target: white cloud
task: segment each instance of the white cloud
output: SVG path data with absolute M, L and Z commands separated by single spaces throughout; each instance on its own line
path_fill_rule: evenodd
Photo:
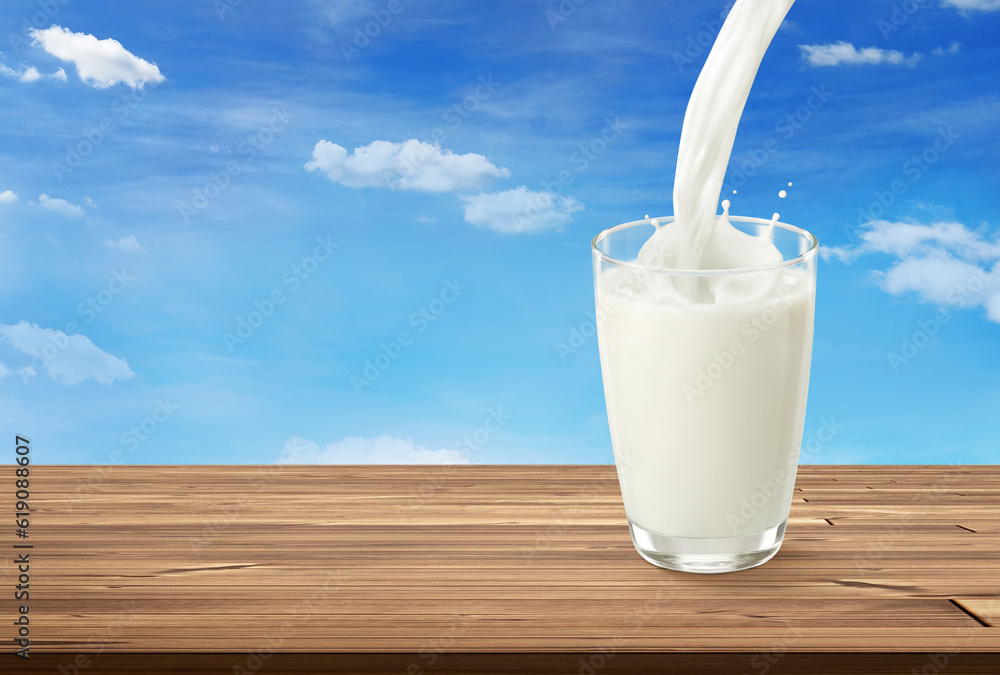
M 822 255 L 827 258 L 838 258 L 848 263 L 863 255 L 882 254 L 894 258 L 889 267 L 875 274 L 883 290 L 897 296 L 914 292 L 921 300 L 943 306 L 984 307 L 990 320 L 1000 323 L 1000 238 L 991 239 L 956 222 L 925 223 L 874 221 L 867 224 L 860 236 L 860 243 L 854 246 L 825 248 Z
M 920 59 L 920 54 L 916 53 L 906 58 L 903 53 L 896 50 L 886 50 L 875 47 L 857 48 L 851 43 L 842 41 L 837 43 L 822 45 L 799 45 L 800 52 L 807 63 L 814 66 L 834 66 L 844 64 L 877 64 L 881 63 L 913 65 Z
M 32 82 L 36 81 L 42 77 L 38 70 L 34 67 L 27 67 L 23 72 L 20 77 L 21 82 Z
M 102 89 L 121 83 L 127 84 L 134 89 L 143 87 L 147 83 L 160 83 L 165 79 L 156 65 L 134 55 L 127 50 L 116 40 L 109 38 L 102 40 L 86 33 L 76 33 L 57 25 L 42 30 L 34 29 L 30 32 L 35 44 L 42 47 L 46 52 L 61 60 L 73 63 L 81 80 L 96 88 Z
M 309 171 L 319 170 L 332 181 L 352 188 L 381 187 L 397 190 L 415 190 L 429 192 L 443 192 L 476 188 L 493 178 L 509 177 L 510 171 L 492 164 L 485 156 L 473 153 L 458 155 L 449 150 L 413 139 L 403 142 L 375 141 L 366 146 L 357 148 L 349 155 L 344 147 L 325 140 L 318 141 L 313 151 L 313 159 L 304 166 Z
M 1000 0 L 942 0 L 942 6 L 950 6 L 959 9 L 963 14 L 971 11 L 980 11 L 987 12 L 1000 10 Z
M 48 74 L 42 74 L 34 66 L 28 67 L 22 66 L 20 70 L 12 68 L 4 64 L 0 63 L 0 74 L 27 83 L 34 82 L 44 78 L 56 79 L 66 81 L 65 71 L 59 67 L 54 73 Z
M 124 251 L 138 253 L 144 251 L 134 235 L 130 235 L 117 241 L 111 240 L 106 240 L 105 244 L 107 247 Z
M 939 56 L 947 54 L 954 54 L 959 52 L 961 48 L 961 44 L 957 41 L 953 41 L 947 48 L 938 47 L 932 50 L 932 55 Z
M 39 204 L 42 208 L 56 212 L 66 217 L 73 218 L 83 217 L 84 213 L 83 209 L 79 206 L 60 198 L 53 198 L 44 193 L 39 196 Z
M 979 261 L 1000 258 L 1000 244 L 988 242 L 981 234 L 970 230 L 960 223 L 952 222 L 939 222 L 928 225 L 910 222 L 872 221 L 865 226 L 865 230 L 860 235 L 861 243 L 852 247 L 826 247 L 823 252 L 825 257 L 836 257 L 849 262 L 862 255 L 873 253 L 883 253 L 902 258 L 940 251 L 952 252 L 964 258 Z
M 573 220 L 571 214 L 585 209 L 582 203 L 571 197 L 565 197 L 542 191 L 537 193 L 522 186 L 511 190 L 467 196 L 463 196 L 465 221 L 471 224 L 502 233 L 520 233 L 562 228 Z
M 12 191 L 8 189 L 0 193 L 0 204 L 7 204 L 15 202 L 18 200 L 18 195 Z
M 279 463 L 302 464 L 469 464 L 468 460 L 457 450 L 449 449 L 431 450 L 408 439 L 404 440 L 386 435 L 375 438 L 347 437 L 340 441 L 329 443 L 322 449 L 314 442 L 298 437 L 293 437 L 286 441 Z
M 85 197 L 84 202 L 86 205 L 92 208 L 98 208 L 96 204 L 94 202 L 90 197 Z
M 0 364 L 0 378 L 6 377 L 10 372 L 10 371 L 5 364 L 1 363 Z
M 413 218 L 417 222 L 424 224 L 433 224 L 437 222 L 437 217 L 433 216 L 417 216 Z
M 22 376 L 26 381 L 37 374 L 37 369 L 42 368 L 55 380 L 64 384 L 75 384 L 91 379 L 102 384 L 110 384 L 117 380 L 127 380 L 135 375 L 125 360 L 107 353 L 97 347 L 86 337 L 80 334 L 67 335 L 62 331 L 40 327 L 23 320 L 14 325 L 0 325 L 0 335 L 16 349 L 31 357 L 31 361 L 21 369 Z

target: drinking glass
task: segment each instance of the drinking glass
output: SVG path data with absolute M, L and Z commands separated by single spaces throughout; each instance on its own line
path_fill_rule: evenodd
M 647 267 L 636 261 L 640 248 L 658 228 L 675 226 L 672 217 L 650 218 L 618 225 L 600 233 L 592 240 L 597 328 L 603 381 L 615 461 L 632 540 L 638 553 L 652 564 L 669 569 L 700 573 L 732 572 L 763 564 L 778 552 L 786 528 L 803 431 L 813 336 L 817 239 L 798 227 L 763 219 L 732 216 L 731 225 L 748 235 L 769 236 L 783 259 L 748 269 L 690 270 Z

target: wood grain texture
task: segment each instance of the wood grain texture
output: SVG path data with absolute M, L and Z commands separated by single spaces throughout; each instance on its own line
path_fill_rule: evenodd
M 282 467 L 212 466 L 101 467 L 32 466 L 32 655 L 71 664 L 71 655 L 145 655 L 167 664 L 165 656 L 212 652 L 241 664 L 250 652 L 313 655 L 355 655 L 371 672 L 416 664 L 419 672 L 458 672 L 473 656 L 505 653 L 541 668 L 545 658 L 561 663 L 549 672 L 578 672 L 577 658 L 614 654 L 601 673 L 660 654 L 679 659 L 702 653 L 748 673 L 767 661 L 771 673 L 819 654 L 811 669 L 870 653 L 864 663 L 920 668 L 935 651 L 1000 671 L 1000 466 L 801 466 L 784 546 L 772 562 L 737 574 L 706 576 L 669 572 L 644 563 L 632 548 L 613 466 Z M 3 616 L 14 616 L 12 565 L 0 571 Z M 366 657 L 396 654 L 392 667 Z M 15 543 L 12 526 L 3 532 L 6 551 Z M 13 485 L 13 467 L 3 467 L 4 485 Z

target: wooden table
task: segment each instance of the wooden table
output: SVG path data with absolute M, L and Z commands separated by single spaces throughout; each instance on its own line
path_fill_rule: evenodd
M 31 662 L 13 657 L 11 618 L 19 611 L 11 593 L 17 577 L 8 557 L 2 570 L 3 672 L 157 672 L 294 673 L 342 671 L 373 673 L 533 672 L 600 673 L 624 672 L 757 673 L 1000 673 L 1000 466 L 803 466 L 799 472 L 787 536 L 779 555 L 762 567 L 735 574 L 704 576 L 664 571 L 641 560 L 631 545 L 613 466 L 445 466 L 441 467 L 299 466 L 37 466 L 31 472 L 32 512 L 29 539 L 15 539 L 12 525 L 3 528 L 5 550 L 30 542 Z M 13 486 L 13 467 L 7 466 L 2 485 Z

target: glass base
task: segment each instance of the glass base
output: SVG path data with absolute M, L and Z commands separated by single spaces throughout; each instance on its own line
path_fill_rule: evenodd
M 659 567 L 683 572 L 707 574 L 723 573 L 744 570 L 763 564 L 772 558 L 781 547 L 787 519 L 775 526 L 752 534 L 735 537 L 707 539 L 676 537 L 645 530 L 629 521 L 630 533 L 637 552 L 647 561 Z

